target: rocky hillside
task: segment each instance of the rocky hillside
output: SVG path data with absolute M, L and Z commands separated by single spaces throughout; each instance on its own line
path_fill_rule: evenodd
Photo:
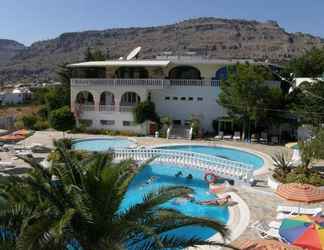
M 0 65 L 3 64 L 5 64 L 9 62 L 9 60 L 16 56 L 18 53 L 25 49 L 25 46 L 22 44 L 12 40 L 2 39 L 0 39 Z
M 312 48 L 324 46 L 324 39 L 302 33 L 288 33 L 274 21 L 264 22 L 210 18 L 199 18 L 185 21 L 177 24 L 153 27 L 138 28 L 109 29 L 101 31 L 90 31 L 70 33 L 65 33 L 54 39 L 38 42 L 20 51 L 12 57 L 3 57 L 0 53 L 0 61 L 7 61 L 6 65 L 0 66 L 0 81 L 16 81 L 25 78 L 29 80 L 35 78 L 47 79 L 55 77 L 55 69 L 57 65 L 66 62 L 73 62 L 82 61 L 83 54 L 87 47 L 99 48 L 105 51 L 109 50 L 110 57 L 115 58 L 126 55 L 130 50 L 137 46 L 142 46 L 141 58 L 148 58 L 153 57 L 164 51 L 193 51 L 211 58 L 227 59 L 232 58 L 248 58 L 262 61 L 267 60 L 278 63 L 283 62 Z

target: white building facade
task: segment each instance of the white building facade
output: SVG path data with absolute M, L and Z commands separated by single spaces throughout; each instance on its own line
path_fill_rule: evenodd
M 192 118 L 198 119 L 204 132 L 213 132 L 212 121 L 218 118 L 226 116 L 226 110 L 216 102 L 220 91 L 220 83 L 227 75 L 227 65 L 239 63 L 239 61 L 205 60 L 160 60 L 122 60 L 78 63 L 69 65 L 72 69 L 73 78 L 71 80 L 71 107 L 78 121 L 85 124 L 93 129 L 123 130 L 146 134 L 150 131 L 146 124 L 139 125 L 134 122 L 133 111 L 139 102 L 149 99 L 155 104 L 156 112 L 160 117 L 167 116 L 171 118 L 175 126 L 187 126 Z

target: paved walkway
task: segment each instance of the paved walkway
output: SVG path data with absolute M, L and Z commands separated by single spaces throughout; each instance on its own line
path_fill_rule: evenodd
M 264 220 L 269 222 L 275 219 L 276 215 L 276 207 L 279 205 L 285 205 L 309 207 L 317 207 L 321 206 L 324 210 L 324 203 L 320 203 L 308 205 L 292 202 L 288 202 L 274 194 L 272 190 L 267 187 L 266 180 L 269 173 L 265 173 L 258 176 L 258 186 L 254 188 L 248 187 L 237 187 L 233 189 L 247 204 L 250 210 L 250 224 L 258 220 Z M 282 146 L 273 146 L 257 144 L 249 144 L 241 142 L 225 141 L 201 141 L 197 140 L 193 141 L 173 139 L 167 140 L 167 139 L 147 137 L 131 137 L 136 140 L 139 145 L 147 146 L 151 146 L 163 144 L 200 143 L 206 145 L 220 145 L 238 147 L 247 150 L 251 150 L 267 156 L 268 157 L 284 150 L 289 154 L 292 153 L 286 148 Z M 30 145 L 33 143 L 40 143 L 50 147 L 53 146 L 52 140 L 64 137 L 62 132 L 47 132 L 37 132 L 32 136 L 21 142 L 21 144 Z M 254 230 L 249 228 L 237 239 L 240 240 L 247 239 L 251 240 L 259 238 Z M 106 137 L 99 135 L 75 134 L 66 134 L 64 136 L 70 138 L 72 138 Z

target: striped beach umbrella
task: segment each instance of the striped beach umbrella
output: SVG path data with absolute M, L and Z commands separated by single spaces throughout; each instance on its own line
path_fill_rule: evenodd
M 291 183 L 287 184 L 283 184 L 279 185 L 276 191 L 277 194 L 282 197 L 288 200 L 295 201 L 311 203 L 312 202 L 317 202 L 324 201 L 324 191 L 317 187 L 312 185 L 295 183 Z
M 314 250 L 324 250 L 324 219 L 319 216 L 314 216 L 316 217 L 305 215 L 296 216 L 286 219 L 284 219 L 279 229 L 279 233 L 283 240 L 291 244 L 302 247 L 303 249 Z

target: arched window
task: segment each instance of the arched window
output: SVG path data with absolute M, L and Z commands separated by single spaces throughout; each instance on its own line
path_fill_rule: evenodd
M 92 94 L 90 92 L 86 91 L 82 91 L 78 93 L 76 97 L 76 102 L 77 104 L 90 105 L 94 105 L 94 98 Z
M 228 76 L 227 66 L 223 66 L 225 67 L 222 67 L 216 71 L 215 75 L 214 80 L 225 80 L 229 77 Z
M 200 71 L 196 68 L 191 66 L 178 66 L 170 70 L 169 75 L 169 79 L 201 79 L 201 75 Z
M 143 67 L 121 67 L 117 69 L 115 73 L 117 78 L 126 79 L 145 79 L 149 77 L 148 71 Z
M 140 98 L 138 94 L 134 92 L 127 92 L 123 94 L 120 102 L 120 106 L 134 106 L 140 102 Z
M 102 93 L 100 97 L 100 105 L 115 105 L 114 95 L 110 92 L 106 91 Z

